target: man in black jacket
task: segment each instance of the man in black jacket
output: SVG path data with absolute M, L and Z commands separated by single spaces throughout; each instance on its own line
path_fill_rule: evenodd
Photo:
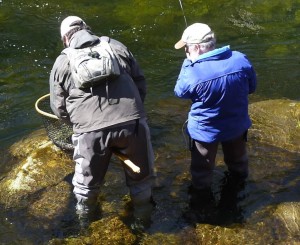
M 154 163 L 153 152 L 150 139 L 150 135 L 143 104 L 146 93 L 146 83 L 144 75 L 137 62 L 126 46 L 114 39 L 109 39 L 109 44 L 117 59 L 121 73 L 119 77 L 108 82 L 92 88 L 80 89 L 75 86 L 70 67 L 70 63 L 66 54 L 62 52 L 57 58 L 52 69 L 49 80 L 50 86 L 50 101 L 53 112 L 61 119 L 73 125 L 73 134 L 72 139 L 74 147 L 74 153 L 73 158 L 76 163 L 75 172 L 73 179 L 74 193 L 77 199 L 77 212 L 80 217 L 89 217 L 97 208 L 96 204 L 101 184 L 105 176 L 112 153 L 117 151 L 125 155 L 140 168 L 140 173 L 136 173 L 124 165 L 126 183 L 129 188 L 131 199 L 135 206 L 150 202 L 152 195 L 152 182 Z M 69 16 L 61 22 L 61 38 L 65 47 L 79 49 L 96 45 L 100 42 L 99 37 L 93 34 L 90 29 L 82 19 L 76 16 Z

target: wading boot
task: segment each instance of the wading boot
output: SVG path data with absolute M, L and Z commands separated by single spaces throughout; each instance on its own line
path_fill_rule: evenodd
M 211 188 L 199 189 L 197 189 L 192 186 L 190 186 L 188 191 L 189 197 L 189 209 L 184 215 L 184 217 L 188 223 L 193 223 L 191 224 L 200 223 L 214 223 L 215 211 L 215 199 L 213 194 Z
M 244 189 L 245 189 L 246 182 L 245 178 L 231 173 L 230 172 L 226 172 L 224 177 L 222 181 L 220 200 L 218 204 L 219 217 L 219 221 L 224 224 L 233 223 L 243 223 L 243 213 L 241 208 L 240 203 L 245 197 Z
M 101 211 L 99 205 L 96 203 L 91 204 L 88 201 L 82 200 L 76 204 L 76 212 L 79 222 L 81 229 L 85 230 L 86 229 L 87 229 L 92 222 L 100 219 L 101 217 Z

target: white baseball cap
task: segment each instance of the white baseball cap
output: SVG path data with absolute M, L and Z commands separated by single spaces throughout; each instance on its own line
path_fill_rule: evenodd
M 181 40 L 180 40 L 174 45 L 175 49 L 179 49 L 185 46 L 187 43 L 192 44 L 196 44 L 201 43 L 205 41 L 205 37 L 212 32 L 211 28 L 207 25 L 202 23 L 194 23 L 186 28 L 183 33 Z
M 82 24 L 86 25 L 84 21 L 79 17 L 75 16 L 69 16 L 65 18 L 61 23 L 60 31 L 61 33 L 61 37 L 62 37 L 72 29 L 78 26 L 79 25 L 71 25 L 74 24 L 74 22 L 78 22 L 79 20 Z

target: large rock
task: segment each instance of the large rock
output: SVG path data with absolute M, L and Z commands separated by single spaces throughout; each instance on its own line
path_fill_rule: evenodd
M 287 100 L 283 99 L 279 100 L 268 100 L 254 103 L 249 106 L 249 111 L 253 124 L 251 130 L 250 128 L 251 133 L 255 138 L 256 142 L 262 142 L 270 144 L 287 150 L 296 152 L 300 152 L 300 103 L 296 101 Z
M 131 244 L 135 244 L 136 240 L 136 236 L 132 234 L 126 225 L 117 217 L 109 218 L 104 218 L 100 220 L 95 222 L 90 226 L 88 234 L 80 236 L 76 238 L 68 238 L 63 241 L 58 239 L 54 239 L 49 242 L 49 245 L 63 244 L 68 245 L 66 244 L 73 245 L 81 244 L 100 245 L 105 245 L 126 244 L 130 245 Z
M 300 203 L 298 202 L 291 202 L 289 203 L 282 203 L 278 205 L 274 212 L 274 224 L 276 229 L 278 233 L 279 234 L 285 239 L 297 238 L 300 243 Z
M 40 202 L 41 199 L 47 200 L 46 196 L 52 192 L 53 196 L 47 199 L 66 198 L 71 194 L 70 185 L 68 186 L 65 178 L 72 173 L 74 168 L 70 155 L 66 154 L 54 145 L 52 143 L 48 138 L 44 130 L 40 130 L 30 135 L 26 138 L 16 143 L 10 148 L 10 152 L 12 161 L 9 163 L 15 165 L 15 168 L 2 178 L 0 184 L 0 204 L 4 205 L 6 208 L 25 207 L 29 204 L 33 214 L 37 212 L 37 210 L 33 211 L 32 208 L 40 206 L 47 210 L 47 202 L 42 205 L 34 205 L 35 202 Z M 49 216 L 49 212 L 45 212 L 41 211 L 39 215 L 45 215 Z M 60 209 L 64 205 L 64 201 L 59 204 L 62 205 L 56 209 Z M 53 213 L 54 213 L 58 210 L 51 208 Z M 48 204 L 52 205 L 49 201 Z M 58 191 L 54 191 L 56 188 Z
M 0 205 L 11 212 L 15 213 L 14 217 L 20 214 L 20 223 L 26 222 L 30 233 L 39 232 L 44 236 L 40 243 L 50 240 L 50 244 L 184 244 L 297 244 L 300 240 L 299 236 L 300 218 L 299 191 L 300 169 L 298 165 L 300 149 L 300 103 L 287 100 L 270 100 L 251 104 L 249 110 L 253 123 L 249 133 L 250 141 L 250 179 L 244 194 L 245 198 L 236 203 L 243 210 L 244 219 L 242 223 L 236 222 L 220 224 L 215 219 L 213 223 L 207 222 L 196 222 L 195 226 L 185 223 L 182 218 L 182 214 L 187 210 L 187 184 L 189 180 L 189 172 L 188 165 L 182 165 L 186 160 L 179 158 L 174 160 L 169 156 L 164 160 L 173 165 L 164 170 L 164 163 L 157 162 L 157 167 L 162 170 L 160 177 L 163 184 L 153 192 L 157 202 L 157 207 L 152 214 L 153 222 L 150 233 L 141 233 L 136 236 L 127 223 L 131 211 L 125 210 L 130 200 L 123 176 L 121 164 L 111 164 L 100 196 L 103 218 L 91 224 L 87 233 L 74 236 L 73 228 L 78 227 L 74 213 L 74 203 L 71 180 L 74 169 L 74 164 L 69 154 L 62 151 L 50 142 L 44 130 L 40 130 L 13 145 L 10 149 L 10 163 L 15 167 L 0 179 Z M 56 229 L 64 233 L 60 239 L 52 239 L 51 231 Z M 215 183 L 216 187 L 223 175 L 221 174 Z M 168 149 L 160 149 L 161 152 L 169 152 Z M 5 224 L 11 222 L 7 220 Z

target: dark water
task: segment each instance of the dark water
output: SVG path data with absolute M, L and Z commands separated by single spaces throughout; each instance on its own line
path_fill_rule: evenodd
M 88 1 L 81 3 L 74 1 L 9 1 L 3 0 L 0 4 L 1 39 L 0 110 L 1 148 L 9 145 L 21 136 L 25 135 L 39 126 L 38 117 L 33 108 L 34 101 L 41 95 L 48 92 L 48 76 L 54 60 L 62 48 L 59 38 L 59 23 L 66 16 L 70 14 L 82 16 L 96 33 L 109 35 L 125 43 L 136 56 L 144 70 L 147 77 L 149 90 L 146 104 L 148 111 L 160 114 L 158 107 L 153 105 L 173 98 L 173 88 L 184 55 L 182 51 L 173 50 L 173 45 L 180 37 L 185 26 L 179 2 L 175 1 L 100 1 Z M 216 32 L 219 46 L 230 44 L 232 48 L 246 53 L 253 63 L 258 73 L 259 85 L 256 95 L 266 98 L 277 98 L 286 97 L 292 99 L 299 99 L 298 69 L 299 65 L 299 29 L 300 21 L 299 7 L 300 3 L 296 1 L 236 1 L 209 1 L 209 3 L 189 1 L 183 1 L 183 5 L 188 24 L 198 21 L 209 23 Z M 173 100 L 172 104 L 177 103 L 180 109 L 181 103 Z M 159 118 L 169 117 L 169 115 L 159 115 Z
M 181 175 L 183 170 L 188 170 L 188 153 L 185 149 L 185 142 L 181 132 L 189 105 L 187 101 L 182 101 L 173 97 L 173 89 L 184 55 L 183 51 L 173 49 L 174 43 L 178 41 L 185 27 L 183 15 L 178 1 L 165 0 L 81 1 L 60 1 L 56 0 L 42 1 L 27 0 L 27 1 L 1 0 L 0 5 L 0 147 L 2 152 L 13 143 L 42 126 L 41 120 L 34 109 L 34 104 L 37 99 L 48 92 L 48 78 L 53 62 L 62 49 L 59 33 L 59 26 L 62 19 L 68 15 L 77 15 L 82 17 L 92 28 L 95 33 L 110 36 L 126 44 L 135 55 L 144 71 L 148 82 L 148 92 L 146 103 L 154 148 L 157 159 L 157 166 L 164 178 L 164 185 L 172 184 L 173 179 Z M 232 49 L 246 53 L 256 69 L 259 81 L 256 94 L 249 99 L 253 101 L 278 98 L 300 99 L 299 65 L 300 61 L 300 1 L 285 0 L 241 1 L 236 0 L 228 1 L 200 1 L 186 0 L 182 2 L 188 24 L 195 22 L 206 22 L 216 31 L 219 47 L 230 44 Z M 0 175 L 11 167 L 5 165 L 5 159 L 2 159 Z M 165 206 L 172 205 L 169 200 L 164 200 Z M 167 224 L 160 224 L 166 227 L 173 223 L 170 219 Z M 162 201 L 164 193 L 158 193 Z M 275 156 L 264 156 L 274 160 Z M 248 203 L 249 208 L 254 204 Z M 277 149 L 273 149 L 276 156 Z M 0 220 L 5 220 L 4 215 Z M 180 187 L 173 185 L 175 189 Z

